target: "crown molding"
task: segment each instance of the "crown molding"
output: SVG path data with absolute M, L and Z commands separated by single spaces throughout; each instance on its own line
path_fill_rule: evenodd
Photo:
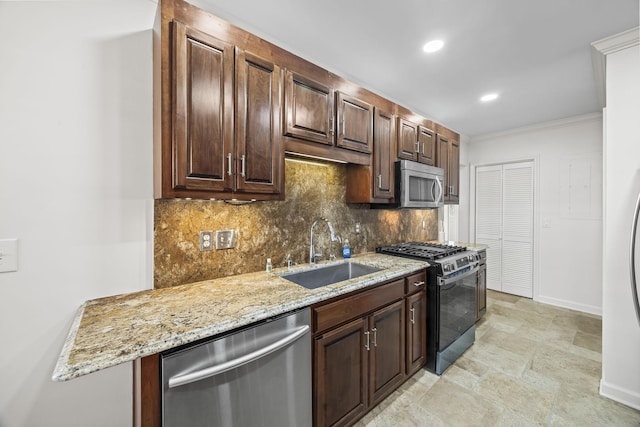
M 504 131 L 481 135 L 481 136 L 471 138 L 470 142 L 474 143 L 521 133 L 536 131 L 549 128 L 561 127 L 581 122 L 595 120 L 599 120 L 603 117 L 601 112 L 597 112 L 550 121 L 519 127 Z
M 637 27 L 623 32 L 591 43 L 591 52 L 597 96 L 600 107 L 606 106 L 606 55 L 608 55 L 633 46 L 640 44 L 640 27 Z

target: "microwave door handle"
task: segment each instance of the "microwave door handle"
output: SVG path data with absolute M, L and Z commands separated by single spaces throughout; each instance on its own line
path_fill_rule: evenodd
M 438 196 L 436 199 L 434 195 L 434 198 L 436 202 L 436 203 L 440 203 L 441 200 L 444 192 L 443 186 L 438 177 L 436 175 L 436 179 L 435 180 L 438 186 L 440 191 Z
M 639 195 L 636 204 L 632 222 L 631 233 L 630 258 L 630 278 L 632 295 L 637 319 L 640 326 L 640 303 L 638 299 L 637 280 L 635 264 L 635 259 L 636 245 L 638 221 L 640 213 L 640 193 Z

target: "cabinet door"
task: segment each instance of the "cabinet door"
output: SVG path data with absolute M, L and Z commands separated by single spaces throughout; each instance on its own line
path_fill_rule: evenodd
M 333 89 L 287 70 L 286 76 L 285 113 L 285 135 L 333 146 L 334 140 L 333 118 L 334 110 L 334 102 Z
M 233 87 L 234 49 L 231 45 L 174 21 L 173 26 L 173 66 L 175 82 L 172 108 L 174 129 L 172 153 L 173 159 L 173 170 L 172 185 L 174 189 L 202 190 L 219 192 L 232 191 L 233 187 L 229 160 L 233 150 L 233 108 L 234 102 Z
M 441 135 L 437 135 L 437 161 L 436 166 L 444 169 L 444 181 L 443 183 L 445 200 L 447 200 L 449 196 L 449 183 L 448 179 L 449 157 L 449 139 Z
M 405 380 L 405 310 L 404 299 L 385 307 L 372 314 L 369 321 L 371 338 L 370 353 L 369 405 L 374 406 L 399 386 Z
M 455 140 L 450 140 L 449 149 L 448 175 L 449 181 L 448 183 L 449 187 L 449 202 L 458 204 L 459 200 L 459 175 L 460 153 L 460 149 L 459 142 Z
M 336 146 L 365 153 L 371 153 L 373 142 L 373 121 L 374 109 L 372 105 L 353 97 L 337 92 L 337 129 L 338 133 Z
M 406 359 L 407 375 L 409 376 L 418 371 L 426 362 L 426 292 L 423 290 L 406 298 L 407 312 L 407 336 Z
M 314 426 L 320 426 L 345 425 L 366 413 L 367 399 L 368 352 L 366 346 L 370 340 L 365 319 L 360 318 L 338 328 L 329 331 L 316 339 L 315 344 L 316 363 L 315 368 L 315 421 Z
M 435 136 L 434 132 L 422 126 L 419 126 L 418 133 L 418 146 L 417 144 L 418 149 L 417 160 L 422 163 L 433 165 L 435 164 L 435 157 L 436 145 Z
M 374 128 L 373 179 L 373 197 L 377 198 L 394 199 L 394 165 L 396 138 L 395 120 L 394 116 L 377 108 L 375 109 Z
M 398 118 L 397 136 L 397 143 L 398 147 L 397 154 L 398 159 L 417 160 L 417 149 L 416 151 L 417 142 L 418 126 L 411 122 L 402 118 Z
M 486 266 L 481 266 L 479 271 L 477 273 L 477 304 L 476 321 L 480 320 L 486 312 L 486 293 L 487 295 L 486 286 Z
M 278 194 L 282 192 L 282 171 L 283 153 L 281 123 L 281 87 L 282 77 L 280 67 L 241 49 L 237 49 L 236 58 L 236 166 L 236 190 L 241 192 Z

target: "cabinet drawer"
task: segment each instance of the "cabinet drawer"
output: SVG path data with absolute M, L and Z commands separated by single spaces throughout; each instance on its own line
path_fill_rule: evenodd
M 426 287 L 426 271 L 422 271 L 411 275 L 405 278 L 405 294 L 409 295 L 419 291 L 423 291 Z
M 378 287 L 358 293 L 335 302 L 320 306 L 313 309 L 314 332 L 320 332 L 337 325 L 363 315 L 396 300 L 403 298 L 404 294 L 404 279 L 400 279 Z

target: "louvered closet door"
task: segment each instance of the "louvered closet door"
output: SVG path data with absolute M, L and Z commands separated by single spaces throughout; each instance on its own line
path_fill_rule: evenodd
M 500 291 L 502 290 L 501 276 L 502 242 L 502 166 L 485 166 L 476 168 L 476 242 L 488 245 L 487 254 L 487 288 Z
M 531 161 L 526 163 L 507 164 L 503 166 L 503 218 L 502 247 L 503 255 L 502 264 L 502 291 L 531 298 L 533 294 L 533 206 L 533 165 Z
M 487 252 L 487 288 L 532 298 L 533 292 L 533 162 L 520 162 L 507 164 L 482 167 L 476 168 L 476 242 L 489 245 Z

